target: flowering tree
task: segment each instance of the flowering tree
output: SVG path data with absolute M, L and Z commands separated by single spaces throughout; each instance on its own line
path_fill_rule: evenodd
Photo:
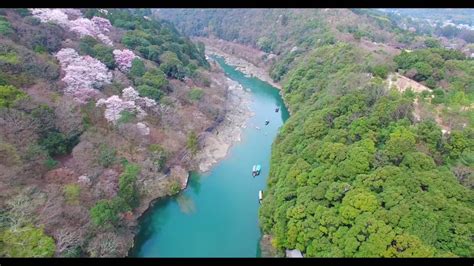
M 142 119 L 148 114 L 141 108 L 152 107 L 157 105 L 155 101 L 151 99 L 144 97 L 140 97 L 137 91 L 133 87 L 129 87 L 124 89 L 122 93 L 122 98 L 116 95 L 114 95 L 106 99 L 101 99 L 97 102 L 96 106 L 105 106 L 106 108 L 104 115 L 107 121 L 116 124 L 120 118 L 123 111 L 127 111 L 136 113 L 138 119 Z M 146 129 L 142 126 L 139 127 L 142 132 L 146 132 Z
M 68 85 L 64 90 L 65 94 L 72 96 L 77 102 L 84 103 L 90 99 L 96 97 L 99 93 L 94 89 L 106 84 L 110 83 L 112 79 L 112 75 L 104 64 L 98 60 L 89 56 L 80 56 L 74 49 L 68 48 L 64 48 L 59 51 L 56 56 L 60 63 L 62 68 L 66 73 L 65 77 L 62 80 Z
M 134 101 L 135 103 L 141 107 L 146 108 L 150 108 L 158 105 L 157 104 L 156 101 L 147 97 L 140 97 L 138 92 L 132 87 L 127 87 L 129 88 L 125 88 L 122 92 L 122 98 L 126 100 Z
M 30 9 L 31 13 L 36 17 L 40 19 L 40 21 L 44 23 L 48 22 L 52 22 L 57 24 L 71 31 L 77 33 L 81 37 L 88 35 L 96 38 L 108 45 L 112 46 L 113 44 L 109 37 L 106 35 L 111 31 L 112 26 L 109 20 L 104 18 L 98 17 L 94 17 L 91 19 L 83 18 L 82 14 L 79 10 L 75 9 L 55 9 L 42 8 L 38 9 Z M 69 16 L 78 17 L 77 19 L 71 20 L 70 21 Z
M 132 65 L 132 61 L 137 57 L 131 50 L 125 49 L 123 50 L 114 50 L 113 52 L 115 59 L 116 62 L 120 70 L 124 72 L 129 71 Z
M 98 17 L 94 16 L 91 20 L 97 28 L 103 32 L 103 33 L 107 33 L 111 30 L 112 26 L 112 25 L 109 20 L 101 17 Z
M 45 23 L 49 22 L 53 22 L 60 25 L 61 26 L 65 27 L 69 24 L 69 20 L 67 14 L 65 13 L 60 9 L 37 8 L 36 8 L 34 9 L 30 9 L 30 11 L 34 17 L 37 17 L 41 22 Z
M 100 107 L 105 105 L 106 109 L 105 110 L 104 115 L 107 120 L 108 121 L 113 123 L 116 124 L 120 117 L 122 112 L 125 111 L 135 112 L 140 107 L 136 106 L 134 101 L 130 101 L 122 100 L 119 96 L 115 95 L 112 96 L 106 99 L 101 99 L 97 101 L 96 106 Z M 143 114 L 144 113 L 142 109 Z

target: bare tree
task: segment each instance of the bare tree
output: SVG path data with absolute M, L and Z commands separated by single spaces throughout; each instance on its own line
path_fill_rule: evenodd
M 19 148 L 23 148 L 37 141 L 38 137 L 36 133 L 38 126 L 36 121 L 23 112 L 13 109 L 8 108 L 4 108 L 0 110 L 0 137 L 4 138 L 8 142 L 15 145 L 15 147 Z
M 76 246 L 80 245 L 81 241 L 82 238 L 80 233 L 76 228 L 72 228 L 66 227 L 67 228 L 62 228 L 56 231 L 53 235 L 56 240 L 56 250 L 58 253 L 62 253 L 67 250 Z
M 62 132 L 69 137 L 73 136 L 82 132 L 83 130 L 82 121 L 82 117 L 79 111 L 78 113 L 79 106 L 76 102 L 72 100 L 65 96 L 60 102 L 55 110 L 55 113 L 57 118 L 56 123 L 56 127 Z
M 124 245 L 123 240 L 118 237 L 116 233 L 107 232 L 105 233 L 101 233 L 95 236 L 92 240 L 88 245 L 86 249 L 88 253 L 89 253 L 91 257 L 112 257 L 117 256 L 118 252 L 122 249 Z

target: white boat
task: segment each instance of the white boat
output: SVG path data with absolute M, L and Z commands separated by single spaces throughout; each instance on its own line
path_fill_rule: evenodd
M 261 189 L 259 192 L 259 202 L 261 203 L 263 199 L 263 192 Z

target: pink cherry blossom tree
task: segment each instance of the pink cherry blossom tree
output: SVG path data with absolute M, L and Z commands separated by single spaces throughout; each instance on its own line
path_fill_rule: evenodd
M 113 51 L 114 57 L 119 69 L 124 72 L 125 72 L 129 71 L 132 65 L 132 63 L 133 59 L 137 57 L 132 51 L 127 49 L 121 50 L 117 49 Z
M 104 84 L 110 84 L 112 79 L 112 74 L 103 63 L 96 59 L 89 56 L 80 56 L 74 49 L 68 48 L 63 48 L 56 55 L 56 57 L 59 61 L 62 69 L 66 74 L 62 80 L 67 84 L 66 88 L 64 89 L 64 93 L 73 97 L 73 99 L 80 103 L 86 103 L 89 99 L 97 97 L 100 93 L 95 89 L 100 87 Z
M 109 20 L 101 17 L 94 17 L 91 19 L 83 18 L 81 12 L 76 9 L 57 9 L 40 8 L 36 9 L 30 9 L 31 13 L 36 17 L 40 19 L 40 21 L 44 23 L 49 22 L 53 22 L 75 33 L 80 37 L 87 36 L 91 36 L 96 38 L 108 45 L 112 46 L 114 44 L 107 35 L 111 31 L 112 26 Z M 77 17 L 71 21 L 70 17 Z

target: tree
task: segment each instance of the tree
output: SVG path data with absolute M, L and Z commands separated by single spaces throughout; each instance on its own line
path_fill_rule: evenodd
M 69 148 L 68 141 L 64 135 L 64 134 L 56 132 L 50 132 L 45 138 L 40 141 L 41 146 L 52 156 L 65 154 L 68 152 Z
M 36 228 L 30 225 L 18 228 L 10 228 L 0 233 L 0 243 L 2 247 L 0 250 L 0 255 L 3 257 L 53 257 L 55 250 L 55 243 L 53 238 L 45 234 L 42 228 Z
M 138 58 L 134 58 L 136 59 L 133 59 L 132 64 L 130 71 L 130 74 L 134 77 L 142 77 L 145 73 L 145 66 L 143 62 L 143 61 Z
M 188 98 L 192 101 L 199 101 L 202 97 L 204 94 L 203 90 L 199 88 L 196 87 L 190 90 L 188 94 Z
M 90 55 L 96 58 L 106 65 L 109 69 L 114 69 L 116 63 L 113 52 L 114 51 L 111 47 L 101 44 L 95 44 L 93 48 L 93 55 Z
M 403 234 L 401 235 L 397 235 L 392 242 L 391 245 L 383 255 L 386 257 L 433 257 L 435 253 L 435 249 L 431 247 L 424 245 L 417 237 L 407 234 Z
M 5 107 L 10 107 L 16 102 L 21 99 L 27 98 L 27 94 L 13 86 L 9 85 L 1 86 L 0 84 L 0 108 Z
M 134 208 L 138 206 L 139 202 L 139 194 L 137 189 L 136 184 L 137 177 L 140 172 L 140 166 L 133 164 L 127 164 L 123 173 L 119 178 L 119 192 L 118 194 L 130 208 Z
M 113 54 L 115 58 L 115 60 L 120 70 L 125 71 L 129 71 L 132 66 L 132 63 L 136 56 L 131 50 L 125 49 L 123 50 L 113 50 Z
M 394 132 L 390 134 L 389 140 L 386 143 L 385 150 L 387 154 L 391 160 L 395 161 L 396 164 L 400 162 L 403 158 L 407 152 L 413 151 L 415 148 L 415 137 L 410 131 L 403 127 L 398 127 Z
M 7 36 L 8 36 L 14 33 L 13 28 L 12 30 L 11 25 L 4 17 L 0 17 L 0 35 Z
M 472 140 L 471 138 L 471 142 L 468 137 L 462 132 L 458 131 L 452 131 L 445 146 L 446 146 L 449 156 L 454 159 L 458 158 L 465 149 L 469 147 L 472 147 Z
M 376 76 L 381 77 L 379 78 L 385 79 L 387 78 L 388 70 L 388 68 L 384 65 L 378 65 L 374 67 L 373 68 L 372 73 Z
M 160 69 L 169 77 L 177 79 L 183 79 L 184 77 L 184 70 L 182 62 L 178 59 L 178 56 L 174 53 L 170 51 L 165 51 L 160 57 Z
M 142 77 L 137 79 L 137 85 L 147 85 L 154 88 L 158 90 L 164 90 L 165 86 L 169 85 L 168 84 L 168 81 L 164 72 L 159 69 L 155 68 L 146 72 Z
M 420 81 L 426 80 L 427 79 L 431 76 L 433 72 L 433 68 L 427 63 L 423 62 L 417 62 L 414 66 L 415 70 L 416 68 L 417 73 L 415 76 L 415 80 Z
M 112 226 L 116 224 L 118 220 L 118 214 L 112 201 L 108 200 L 99 200 L 95 205 L 95 206 L 91 208 L 90 213 L 90 218 L 94 225 L 101 227 L 108 227 Z
M 267 53 L 270 53 L 272 49 L 272 43 L 270 39 L 264 36 L 262 37 L 260 37 L 257 41 L 257 47 L 261 50 Z
M 79 199 L 81 191 L 81 189 L 79 185 L 77 184 L 69 184 L 64 187 L 64 193 L 66 200 L 67 203 L 74 205 L 78 205 L 79 203 Z
M 159 101 L 163 95 L 164 93 L 159 89 L 145 84 L 137 87 L 138 93 L 139 91 L 140 96 L 145 97 L 147 97 L 156 101 Z
M 107 145 L 103 144 L 102 143 L 99 147 L 99 150 L 98 161 L 100 165 L 106 168 L 112 165 L 116 160 L 116 150 L 112 147 L 108 147 Z
M 431 38 L 424 40 L 424 42 L 425 46 L 429 48 L 441 48 L 441 44 L 440 43 L 437 39 Z

